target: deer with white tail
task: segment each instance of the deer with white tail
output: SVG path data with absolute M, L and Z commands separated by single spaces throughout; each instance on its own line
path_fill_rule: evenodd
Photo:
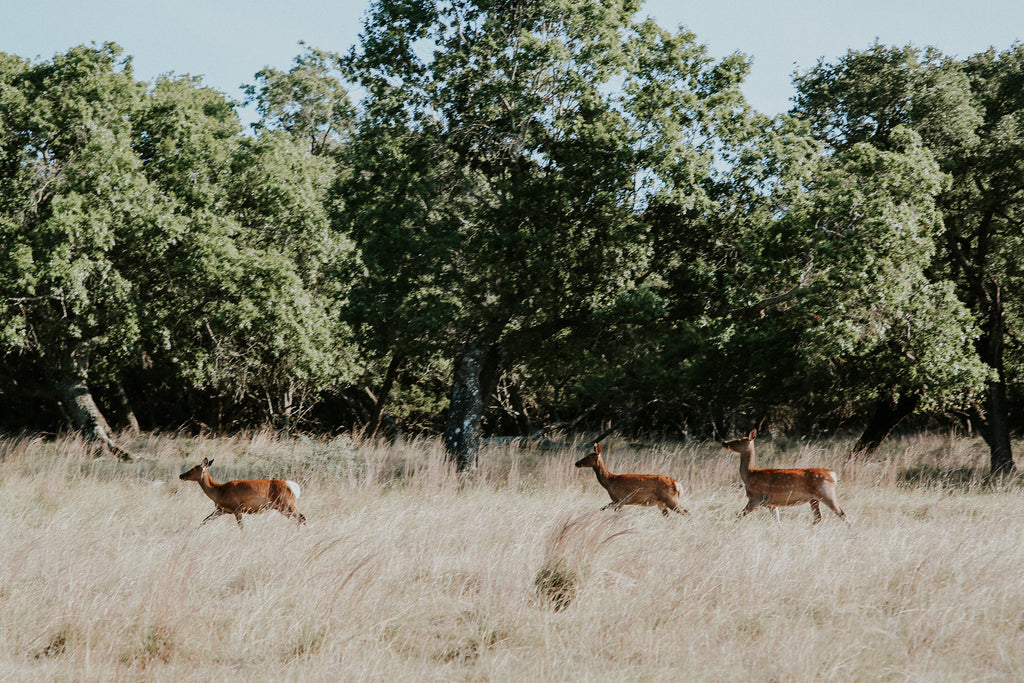
M 680 506 L 679 499 L 682 494 L 682 487 L 679 482 L 667 476 L 644 474 L 612 474 L 605 465 L 601 456 L 601 446 L 598 442 L 590 454 L 575 463 L 575 467 L 580 468 L 588 467 L 593 468 L 599 482 L 608 492 L 613 501 L 600 509 L 619 509 L 625 505 L 658 506 L 661 510 L 663 515 L 668 516 L 670 510 L 682 515 L 689 512 Z
M 221 484 L 213 481 L 209 473 L 209 468 L 214 461 L 204 458 L 203 462 L 180 475 L 180 480 L 189 480 L 198 482 L 203 491 L 215 504 L 216 510 L 205 518 L 200 525 L 224 514 L 234 514 L 239 527 L 243 526 L 242 515 L 257 513 L 265 509 L 275 509 L 290 518 L 296 520 L 299 525 L 305 524 L 306 518 L 297 510 L 297 500 L 300 494 L 300 487 L 295 481 L 274 479 L 244 480 L 231 481 Z
M 740 455 L 740 474 L 749 502 L 739 516 L 744 516 L 761 506 L 766 506 L 775 516 L 777 522 L 781 523 L 778 507 L 809 503 L 814 516 L 814 524 L 821 522 L 822 518 L 819 505 L 823 503 L 849 524 L 845 513 L 836 500 L 836 486 L 838 479 L 835 472 L 822 468 L 786 469 L 757 469 L 754 442 L 757 432 L 753 429 L 748 436 L 722 442 L 725 448 Z

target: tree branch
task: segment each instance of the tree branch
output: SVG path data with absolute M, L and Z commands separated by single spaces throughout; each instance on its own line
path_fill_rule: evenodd
M 756 317 L 763 317 L 767 309 L 774 308 L 786 302 L 816 293 L 824 288 L 825 283 L 822 279 L 808 285 L 798 284 L 788 291 L 778 295 L 767 298 L 753 304 L 729 310 L 724 317 L 737 317 L 741 318 Z

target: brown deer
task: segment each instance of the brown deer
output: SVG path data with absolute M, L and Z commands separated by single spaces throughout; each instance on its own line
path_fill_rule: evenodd
M 210 477 L 209 468 L 214 462 L 205 458 L 202 463 L 181 474 L 179 479 L 197 481 L 206 495 L 215 503 L 217 509 L 202 521 L 201 526 L 211 520 L 224 514 L 234 514 L 239 527 L 243 527 L 242 514 L 253 514 L 269 508 L 277 510 L 288 517 L 297 521 L 299 525 L 305 524 L 306 518 L 297 510 L 297 500 L 300 494 L 300 487 L 296 482 L 288 480 L 269 479 L 251 480 L 236 480 L 221 484 L 217 483 Z
M 723 442 L 724 447 L 740 455 L 740 474 L 748 499 L 748 504 L 739 516 L 744 516 L 761 506 L 765 506 L 774 513 L 776 520 L 781 523 L 778 507 L 809 503 L 814 514 L 814 525 L 822 521 L 819 504 L 823 503 L 848 523 L 845 513 L 837 502 L 835 486 L 838 480 L 835 472 L 821 468 L 791 469 L 756 469 L 754 442 L 757 430 L 752 430 L 748 436 Z
M 598 442 L 590 454 L 575 463 L 575 468 L 592 467 L 599 482 L 609 492 L 612 502 L 600 509 L 619 509 L 625 505 L 658 506 L 664 516 L 668 516 L 670 510 L 679 514 L 689 514 L 679 503 L 679 498 L 682 494 L 682 487 L 679 482 L 667 476 L 643 474 L 613 474 L 608 471 L 601 457 L 601 446 Z

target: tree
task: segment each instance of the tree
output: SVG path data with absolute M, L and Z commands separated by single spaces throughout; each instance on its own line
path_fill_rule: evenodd
M 934 197 L 945 181 L 932 156 L 912 131 L 894 131 L 892 148 L 882 151 L 864 143 L 826 155 L 798 121 L 782 116 L 773 121 L 755 118 L 725 151 L 728 172 L 708 179 L 706 196 L 715 203 L 707 210 L 689 214 L 678 203 L 666 201 L 652 205 L 657 220 L 687 226 L 659 244 L 661 283 L 649 291 L 666 313 L 654 318 L 661 332 L 648 338 L 646 355 L 633 362 L 639 385 L 654 391 L 647 399 L 677 410 L 676 424 L 712 437 L 733 431 L 736 417 L 827 430 L 892 402 L 919 404 L 934 411 L 963 406 L 986 376 L 972 349 L 973 323 L 948 282 L 934 282 L 930 276 L 939 224 Z M 869 423 L 864 440 L 881 440 L 902 417 L 894 412 Z
M 287 72 L 267 67 L 256 73 L 257 85 L 246 86 L 247 102 L 254 104 L 262 119 L 252 126 L 259 137 L 268 132 L 282 133 L 296 141 L 305 141 L 313 157 L 332 161 L 336 175 L 326 202 L 331 221 L 339 227 L 348 223 L 351 152 L 349 144 L 355 121 L 355 111 L 343 82 L 339 55 L 303 45 L 304 53 L 295 58 L 293 67 Z M 367 351 L 373 356 L 373 345 L 365 346 L 366 337 L 374 334 L 362 322 L 360 301 L 351 299 L 348 283 L 355 279 L 361 266 L 351 250 L 343 228 L 321 235 L 327 243 L 334 243 L 346 257 L 337 263 L 329 281 L 340 284 L 334 294 L 338 313 L 348 329 L 354 328 L 353 343 L 364 342 L 359 352 L 362 367 L 375 368 L 377 357 L 366 358 Z M 365 418 L 367 434 L 375 433 L 383 417 L 384 407 L 399 370 L 399 356 L 395 356 L 376 391 L 368 387 L 362 392 L 349 387 L 337 388 L 335 393 L 354 409 L 353 414 Z M 372 308 L 380 307 L 383 303 L 376 294 L 366 304 Z
M 973 408 L 991 452 L 991 469 L 994 474 L 1014 471 L 1009 431 L 1008 374 L 1004 354 L 1008 332 L 1007 310 L 1017 309 L 1016 303 L 1007 306 L 1006 293 L 1016 291 L 1018 269 L 1015 256 L 1020 243 L 1021 179 L 1016 171 L 1021 159 L 1017 133 L 1022 103 L 1018 90 L 1021 79 L 1021 46 L 999 54 L 991 50 L 958 63 L 932 49 L 894 48 L 876 45 L 864 52 L 852 51 L 833 65 L 823 63 L 797 79 L 798 93 L 795 114 L 810 121 L 816 132 L 837 150 L 862 142 L 884 149 L 892 146 L 892 132 L 901 126 L 915 129 L 952 182 L 937 196 L 942 218 L 942 232 L 931 272 L 934 279 L 954 281 L 956 294 L 972 313 L 982 333 L 977 338 L 977 354 L 991 370 L 983 400 Z
M 238 424 L 269 420 L 286 427 L 294 423 L 317 391 L 347 376 L 345 325 L 339 324 L 350 246 L 329 226 L 329 192 L 337 170 L 331 160 L 311 155 L 307 143 L 280 131 L 265 130 L 256 138 L 243 138 L 233 103 L 193 78 L 160 77 L 151 88 L 133 79 L 129 63 L 115 44 L 78 48 L 36 65 L 4 55 L 0 59 L 0 97 L 5 105 L 0 147 L 0 357 L 7 366 L 36 367 L 72 425 L 120 452 L 94 393 L 95 387 L 108 388 L 130 406 L 123 380 L 132 379 L 142 394 L 185 406 L 206 402 Z
M 979 354 L 993 371 L 983 406 L 977 406 L 975 412 L 991 452 L 991 471 L 993 475 L 1013 474 L 1016 470 L 1011 449 L 1009 388 L 1021 375 L 1019 332 L 1022 306 L 1021 288 L 1024 282 L 1018 254 L 1024 246 L 1024 120 L 1024 98 L 1020 91 L 1024 78 L 1024 45 L 1018 44 L 1000 54 L 992 50 L 971 57 L 964 61 L 964 70 L 971 83 L 971 89 L 982 117 L 977 129 L 978 145 L 963 148 L 951 164 L 954 184 L 944 199 L 947 259 L 950 274 L 958 281 L 961 299 L 974 311 L 982 331 L 978 344 Z M 1007 365 L 1007 347 L 1015 351 L 1015 365 Z
M 678 196 L 701 194 L 698 182 L 713 164 L 715 126 L 731 117 L 746 64 L 740 58 L 714 63 L 690 33 L 668 34 L 649 21 L 634 22 L 637 2 L 441 2 L 375 2 L 358 48 L 346 62 L 367 93 L 357 137 L 360 145 L 351 197 L 387 197 L 380 210 L 356 209 L 355 237 L 370 273 L 385 272 L 386 288 L 415 320 L 426 320 L 446 330 L 452 360 L 452 382 L 445 438 L 448 453 L 460 470 L 474 467 L 482 412 L 509 358 L 587 320 L 593 311 L 646 278 L 652 250 L 642 224 L 643 206 L 661 184 L 670 182 Z M 388 259 L 388 269 L 375 269 L 376 259 Z M 399 333 L 412 334 L 416 327 L 402 325 Z M 395 346 L 409 348 L 410 337 Z
M 33 64 L 2 55 L 5 120 L 0 135 L 0 259 L 5 265 L 0 280 L 2 345 L 4 354 L 20 353 L 32 357 L 44 372 L 69 421 L 80 430 L 127 457 L 113 441 L 108 423 L 93 397 L 92 384 L 115 383 L 139 341 L 138 293 L 124 270 L 139 253 L 122 247 L 123 238 L 155 218 L 156 202 L 132 149 L 130 117 L 143 93 L 117 46 L 107 43 L 101 47 L 76 47 L 48 62 Z
M 306 139 L 264 125 L 256 138 L 244 138 L 233 106 L 220 94 L 187 77 L 159 79 L 137 120 L 137 149 L 154 184 L 159 187 L 169 208 L 159 224 L 167 231 L 161 244 L 150 249 L 161 257 L 144 277 L 147 308 L 147 352 L 186 388 L 200 391 L 234 407 L 232 422 L 267 421 L 288 429 L 302 415 L 317 392 L 348 373 L 344 327 L 336 323 L 345 280 L 335 271 L 344 269 L 348 243 L 329 229 L 329 191 L 334 178 L 334 165 L 327 159 L 311 155 Z
M 815 261 L 829 274 L 804 311 L 812 321 L 802 339 L 803 363 L 810 375 L 823 371 L 832 376 L 845 406 L 869 410 L 867 424 L 855 450 L 875 449 L 898 422 L 919 406 L 935 412 L 967 406 L 988 375 L 972 346 L 978 334 L 968 311 L 955 296 L 953 282 L 933 277 L 932 268 L 942 224 L 933 200 L 946 182 L 931 155 L 914 132 L 897 128 L 892 135 L 893 149 L 884 151 L 863 143 L 835 155 L 836 168 L 824 170 L 810 186 L 809 201 L 790 217 L 803 223 L 805 234 L 813 236 Z
M 293 67 L 287 73 L 268 66 L 255 74 L 257 84 L 244 86 L 247 102 L 255 104 L 262 119 L 253 125 L 256 130 L 283 130 L 293 137 L 307 141 L 310 153 L 316 156 L 337 153 L 351 131 L 355 112 L 337 69 L 339 58 L 337 54 L 315 49 L 300 43 L 306 51 L 295 58 Z

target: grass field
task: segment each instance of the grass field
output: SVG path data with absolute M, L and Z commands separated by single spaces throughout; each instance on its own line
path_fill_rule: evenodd
M 871 460 L 847 463 L 848 442 L 758 441 L 761 466 L 826 466 L 840 472 L 839 499 L 853 523 L 849 528 L 824 508 L 825 521 L 812 528 L 809 506 L 783 509 L 781 526 L 764 509 L 738 522 L 735 515 L 745 504 L 736 457 L 715 444 L 635 448 L 612 440 L 604 450 L 610 470 L 667 473 L 683 482 L 689 516 L 664 518 L 652 509 L 597 512 L 608 500 L 591 471 L 571 467 L 581 451 L 534 451 L 505 446 L 483 451 L 481 471 L 469 478 L 456 477 L 445 467 L 439 441 L 419 440 L 384 446 L 255 435 L 242 438 L 147 437 L 134 443 L 135 464 L 93 459 L 77 439 L 6 438 L 0 446 L 0 681 L 238 681 L 431 680 L 953 681 L 1024 680 L 1024 489 L 1016 482 L 984 486 L 986 452 L 981 442 L 932 436 L 893 441 Z M 214 506 L 194 482 L 180 482 L 176 475 L 205 457 L 215 459 L 211 474 L 218 481 L 269 476 L 295 479 L 303 486 L 299 507 L 310 523 L 301 529 L 276 511 L 248 517 L 243 531 L 227 516 L 197 527 Z

